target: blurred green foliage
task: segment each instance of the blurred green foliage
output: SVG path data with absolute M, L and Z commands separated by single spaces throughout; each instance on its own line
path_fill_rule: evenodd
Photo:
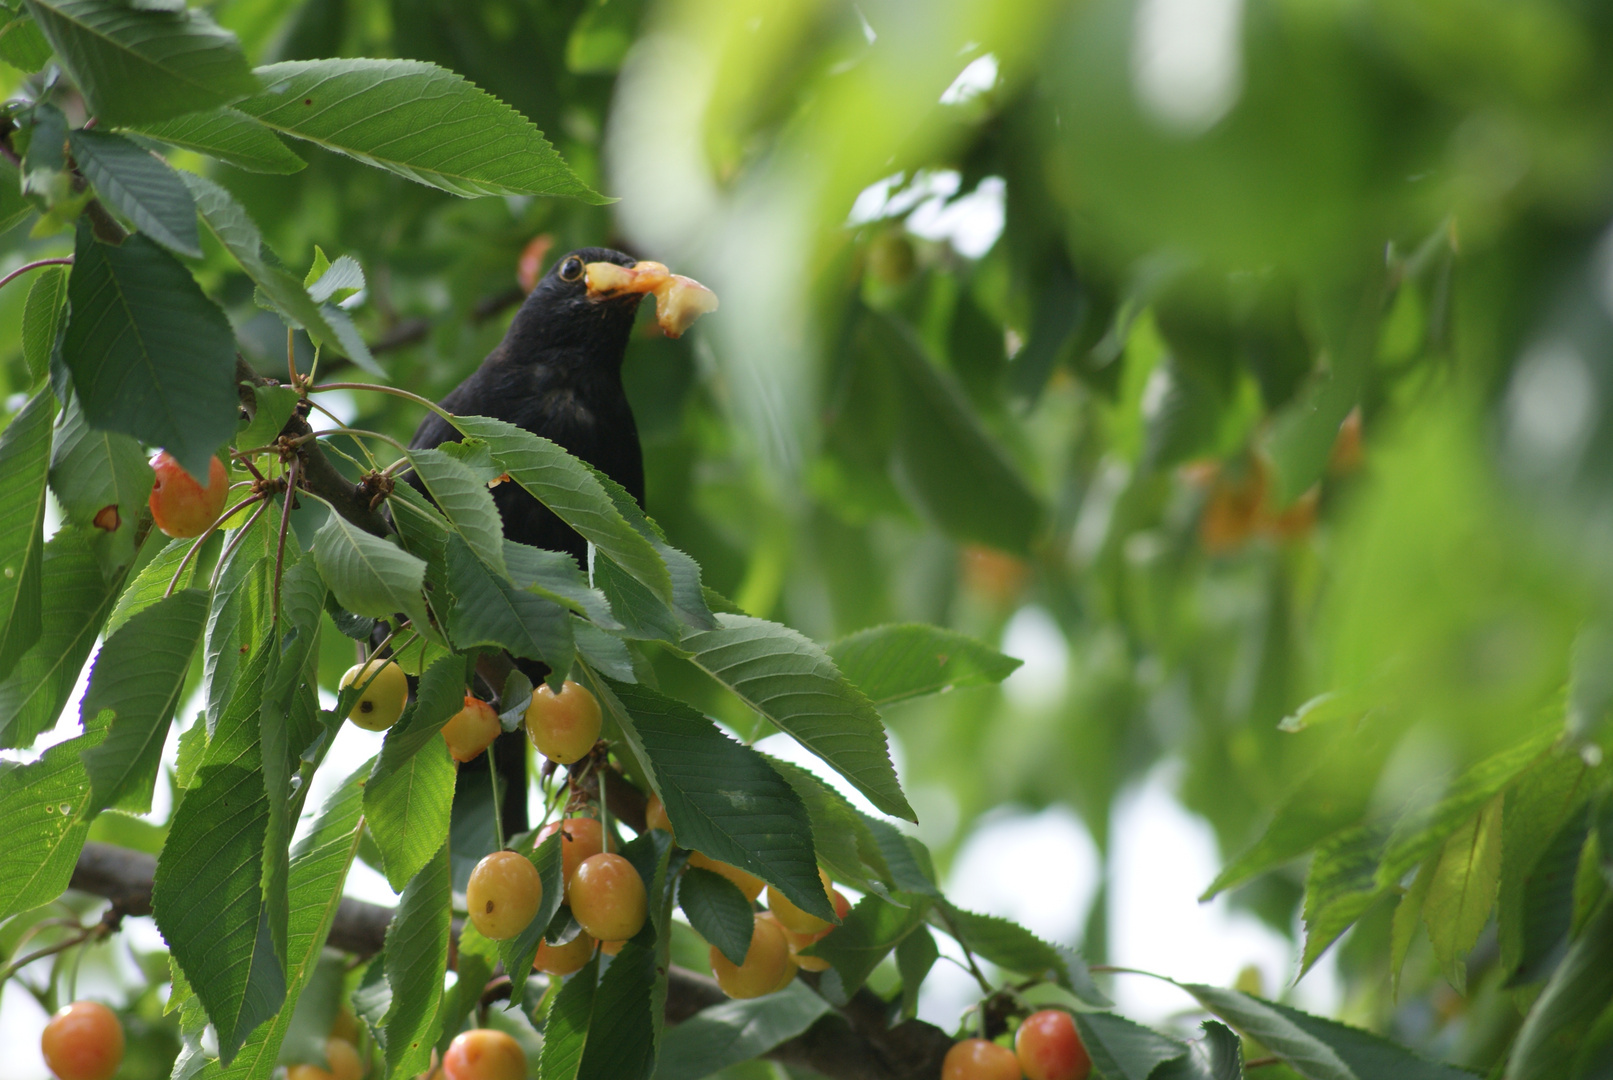
M 1522 745 L 1547 747 L 1483 789 L 1522 806 L 1530 769 L 1573 772 L 1575 806 L 1600 807 L 1610 787 L 1607 661 L 1601 630 L 1613 614 L 1613 9 L 1586 0 L 222 0 L 207 6 L 256 64 L 326 55 L 431 59 L 489 90 L 535 122 L 586 184 L 620 201 L 608 206 L 524 197 L 459 199 L 297 143 L 308 167 L 288 176 L 209 166 L 291 267 L 350 254 L 364 266 L 369 292 L 353 314 L 393 384 L 436 398 L 471 370 L 502 335 L 519 262 L 535 237 L 546 256 L 606 242 L 706 281 L 722 297 L 722 310 L 685 339 L 636 335 L 625 371 L 645 447 L 649 512 L 705 569 L 706 583 L 755 614 L 829 641 L 883 621 L 934 621 L 994 641 L 1027 605 L 1044 610 L 1057 626 L 1068 666 L 1057 699 L 1027 707 L 991 687 L 898 706 L 888 714 L 925 837 L 944 860 L 992 807 L 1069 804 L 1105 849 L 1117 795 L 1163 759 L 1182 763 L 1180 797 L 1214 827 L 1225 863 L 1252 851 L 1234 897 L 1284 934 L 1325 923 L 1333 934 L 1365 917 L 1340 948 L 1348 1017 L 1477 1068 L 1500 1061 L 1550 964 L 1508 988 L 1520 954 L 1507 920 L 1535 917 L 1519 904 L 1545 836 L 1520 830 L 1484 887 L 1500 891 L 1500 941 L 1476 930 L 1459 947 L 1468 998 L 1453 1005 L 1442 986 L 1454 957 L 1436 955 L 1420 935 L 1391 994 L 1391 915 L 1410 875 L 1349 893 L 1362 901 L 1341 925 L 1312 917 L 1344 894 L 1300 858 L 1320 844 L 1376 843 L 1442 800 L 1475 769 Z M 283 327 L 209 234 L 197 278 L 227 309 L 243 348 L 262 371 L 284 366 Z M 31 383 L 20 336 L 25 289 L 0 291 L 0 381 L 14 413 Z M 1580 928 L 1599 903 L 1612 836 L 1578 834 Z M 12 263 L 71 250 L 71 233 L 16 224 L 0 243 Z M 407 402 L 359 398 L 353 425 L 406 438 L 420 418 Z M 663 683 L 750 730 L 712 688 L 667 665 Z M 936 228 L 936 217 L 1003 223 L 987 251 Z M 1482 807 L 1431 828 L 1425 818 L 1409 871 Z M 1101 961 L 1106 953 L 1101 899 L 1080 947 Z M 952 85 L 965 68 L 985 74 L 972 88 Z

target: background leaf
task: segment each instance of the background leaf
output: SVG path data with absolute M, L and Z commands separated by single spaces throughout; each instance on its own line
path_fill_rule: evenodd
M 923 624 L 872 627 L 834 643 L 827 650 L 842 674 L 877 706 L 958 687 L 999 683 L 1023 663 L 962 634 Z
M 135 225 L 138 230 L 175 252 L 198 260 L 202 256 L 197 229 L 195 202 L 175 172 L 161 159 L 130 140 L 111 132 L 72 130 L 68 139 L 75 161 L 101 198 Z

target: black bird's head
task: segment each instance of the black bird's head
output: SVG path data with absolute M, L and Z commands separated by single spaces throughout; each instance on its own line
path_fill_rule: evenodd
M 516 357 L 592 368 L 602 364 L 619 368 L 640 301 L 647 295 L 656 296 L 662 328 L 671 336 L 678 336 L 696 316 L 716 307 L 715 297 L 696 281 L 673 274 L 661 263 L 639 260 L 614 249 L 593 247 L 575 250 L 558 259 L 530 293 L 511 325 L 506 341 Z

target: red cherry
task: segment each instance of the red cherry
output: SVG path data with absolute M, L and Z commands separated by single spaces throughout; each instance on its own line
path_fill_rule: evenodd
M 77 1001 L 59 1010 L 46 1025 L 41 1040 L 41 1048 L 47 1065 L 60 1080 L 109 1080 L 117 1071 L 124 1056 L 125 1040 L 119 1017 L 105 1005 L 91 1001 Z
M 1016 1054 L 1021 1068 L 1028 1080 L 1085 1080 L 1091 1070 L 1091 1061 L 1070 1014 L 1059 1010 L 1049 1009 L 1032 1014 L 1020 1027 L 1015 1038 Z
M 224 465 L 215 457 L 210 459 L 208 481 L 206 489 L 166 451 L 162 451 L 151 461 L 156 476 L 148 503 L 155 522 L 161 531 L 171 537 L 188 538 L 199 536 L 216 520 L 223 509 L 228 492 L 228 476 Z
M 953 1045 L 944 1058 L 942 1072 L 942 1080 L 1021 1080 L 1019 1063 L 1012 1051 L 993 1042 L 976 1038 L 961 1041 Z

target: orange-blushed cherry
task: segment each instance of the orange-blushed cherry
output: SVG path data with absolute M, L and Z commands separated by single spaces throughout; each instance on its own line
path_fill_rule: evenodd
M 538 687 L 525 713 L 525 721 L 529 737 L 539 752 L 558 764 L 569 765 L 587 755 L 598 739 L 602 724 L 602 714 L 597 700 L 591 692 L 575 682 L 567 680 L 558 695 L 545 684 Z
M 652 830 L 659 829 L 672 835 L 673 829 L 663 803 L 658 795 L 652 793 L 648 796 L 645 814 L 647 828 Z
M 155 472 L 154 484 L 148 503 L 155 523 L 162 532 L 171 537 L 188 538 L 199 536 L 212 525 L 224 508 L 229 486 L 227 470 L 217 457 L 210 458 L 207 484 L 205 488 L 165 450 L 156 455 L 151 464 Z
M 336 1015 L 329 1033 L 331 1037 L 342 1039 L 355 1046 L 359 1040 L 359 1024 L 356 1016 L 349 1007 L 343 1005 Z
M 942 1080 L 1022 1080 L 1019 1063 L 1013 1052 L 998 1044 L 982 1039 L 975 1038 L 956 1042 L 943 1059 Z
M 541 843 L 557 830 L 562 830 L 561 850 L 562 860 L 563 897 L 569 897 L 571 882 L 578 868 L 585 859 L 606 850 L 604 837 L 600 821 L 594 818 L 572 817 L 545 825 L 537 835 L 537 843 Z M 615 844 L 613 839 L 608 847 L 614 851 Z
M 1091 1060 L 1070 1014 L 1061 1010 L 1047 1009 L 1034 1013 L 1021 1024 L 1015 1039 L 1015 1052 L 1021 1069 L 1028 1080 L 1086 1080 L 1091 1071 Z
M 618 955 L 626 940 L 600 942 L 600 950 L 604 955 L 613 956 Z
M 602 942 L 623 941 L 636 935 L 644 924 L 647 914 L 647 894 L 642 880 L 634 866 L 619 854 L 601 853 L 588 856 L 578 867 L 570 885 L 569 902 L 573 916 L 582 928 L 596 940 Z
M 373 658 L 363 664 L 353 666 L 343 676 L 340 683 L 341 689 L 356 685 L 364 688 L 347 717 L 360 727 L 373 731 L 383 731 L 395 724 L 401 715 L 407 702 L 408 687 L 406 675 L 400 667 L 389 659 Z
M 448 720 L 442 729 L 442 735 L 454 759 L 464 764 L 482 754 L 502 730 L 498 715 L 487 702 L 467 693 L 464 697 L 463 707 Z
M 571 941 L 561 945 L 551 945 L 546 941 L 540 941 L 533 963 L 534 970 L 557 976 L 570 975 L 581 969 L 591 957 L 595 944 L 594 939 L 585 932 L 579 932 Z
M 801 969 L 816 972 L 827 970 L 831 965 L 827 959 L 814 956 L 801 955 L 801 951 L 831 934 L 837 928 L 831 925 L 820 931 L 810 934 L 801 934 L 784 927 L 780 924 L 790 948 L 792 957 Z M 848 899 L 836 889 L 832 889 L 832 902 L 837 915 L 843 921 L 852 908 Z
M 63 1007 L 47 1023 L 41 1039 L 41 1049 L 47 1065 L 60 1080 L 107 1080 L 117 1072 L 124 1056 L 125 1040 L 120 1020 L 110 1008 L 98 1002 L 81 1000 Z
M 333 1036 L 326 1041 L 325 1052 L 329 1069 L 312 1064 L 301 1064 L 288 1066 L 285 1080 L 362 1080 L 365 1070 L 363 1061 L 353 1043 L 344 1038 Z
M 541 877 L 532 862 L 522 854 L 512 851 L 497 851 L 481 859 L 471 873 L 466 892 L 468 915 L 479 932 L 490 940 L 508 940 L 520 934 L 531 922 L 541 904 L 543 891 Z
M 700 852 L 692 852 L 687 865 L 708 870 L 723 876 L 739 888 L 748 901 L 755 901 L 765 887 L 764 883 L 757 877 L 740 868 L 711 858 Z
M 770 884 L 767 888 L 767 904 L 781 925 L 798 933 L 807 934 L 816 934 L 835 925 L 804 911 Z M 827 874 L 820 869 L 820 880 L 823 886 L 825 899 L 832 901 L 832 885 Z
M 709 957 L 714 976 L 720 988 L 731 998 L 742 999 L 761 997 L 782 987 L 787 975 L 794 976 L 786 940 L 776 921 L 765 914 L 756 913 L 751 941 L 742 964 L 735 965 L 715 945 L 710 948 Z
M 460 1034 L 453 1039 L 443 1059 L 443 1073 L 446 1080 L 527 1080 L 527 1057 L 519 1043 L 508 1034 L 492 1029 L 475 1029 Z

